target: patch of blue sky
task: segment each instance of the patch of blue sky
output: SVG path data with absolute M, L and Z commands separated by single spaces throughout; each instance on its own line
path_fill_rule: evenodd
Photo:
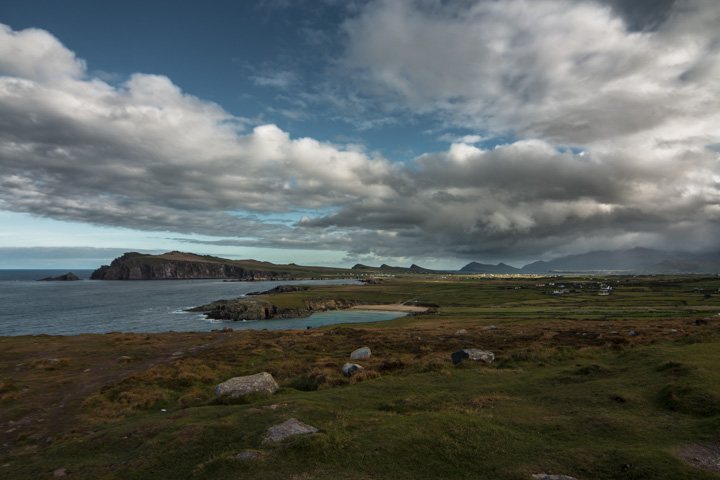
M 584 149 L 576 147 L 564 146 L 556 146 L 555 149 L 560 153 L 569 153 L 573 155 L 573 156 L 582 155 L 584 154 Z

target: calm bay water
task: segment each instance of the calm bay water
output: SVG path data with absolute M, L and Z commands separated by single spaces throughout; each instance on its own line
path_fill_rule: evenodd
M 48 334 L 55 335 L 71 335 L 85 333 L 129 332 L 154 333 L 170 331 L 206 331 L 228 327 L 235 329 L 280 329 L 316 327 L 326 325 L 390 320 L 402 315 L 397 313 L 349 311 L 322 312 L 307 318 L 242 322 L 208 320 L 202 315 L 182 311 L 188 308 L 209 303 L 214 300 L 236 298 L 251 292 L 268 290 L 282 284 L 339 284 L 358 283 L 352 280 L 342 280 L 283 282 L 224 282 L 220 280 L 113 281 L 88 281 L 92 270 L 72 270 L 82 280 L 67 282 L 37 282 L 41 278 L 61 276 L 67 270 L 0 270 L 0 336 Z

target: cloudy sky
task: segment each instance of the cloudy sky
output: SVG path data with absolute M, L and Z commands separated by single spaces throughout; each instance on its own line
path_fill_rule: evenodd
M 717 251 L 720 234 L 720 3 L 716 0 L 496 0 L 179 2 L 129 0 L 125 2 L 5 0 L 0 5 L 0 268 L 95 267 L 126 251 L 156 252 L 177 250 L 288 263 L 350 266 L 356 263 L 457 268 L 471 261 L 517 265 L 568 254 L 642 246 L 668 250 Z

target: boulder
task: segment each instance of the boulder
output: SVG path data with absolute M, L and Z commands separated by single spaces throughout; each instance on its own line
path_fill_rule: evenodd
M 342 368 L 342 372 L 344 376 L 349 377 L 351 377 L 357 373 L 364 371 L 364 368 L 361 366 L 356 364 L 346 363 Z
M 461 362 L 466 359 L 476 361 L 481 361 L 485 363 L 492 363 L 494 360 L 494 353 L 478 349 L 463 349 L 451 354 L 453 364 L 457 364 Z
M 457 330 L 454 335 L 464 335 L 468 333 L 466 329 L 459 329 L 461 330 Z
M 249 376 L 234 377 L 216 386 L 214 391 L 217 396 L 221 397 L 238 398 L 253 393 L 258 393 L 263 392 L 272 394 L 279 388 L 271 374 L 265 372 Z
M 262 442 L 262 444 L 280 442 L 292 436 L 303 435 L 310 435 L 320 432 L 317 428 L 303 423 L 294 418 L 291 418 L 281 424 L 269 428 L 266 438 Z
M 350 358 L 354 360 L 356 360 L 367 359 L 371 357 L 371 351 L 369 347 L 364 347 L 357 349 L 351 353 Z

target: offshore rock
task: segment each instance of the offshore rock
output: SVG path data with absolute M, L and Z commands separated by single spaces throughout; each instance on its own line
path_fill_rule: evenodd
M 270 442 L 275 443 L 280 442 L 292 436 L 305 435 L 310 435 L 320 432 L 317 428 L 301 422 L 294 418 L 291 418 L 281 424 L 269 428 L 267 436 L 262 442 L 263 445 Z
M 216 386 L 214 392 L 217 397 L 226 397 L 236 399 L 252 393 L 267 393 L 272 394 L 279 388 L 272 375 L 266 372 L 262 372 L 254 375 L 237 377 L 232 378 Z
M 38 280 L 39 281 L 77 281 L 81 279 L 71 272 L 67 272 L 69 273 L 56 277 L 49 277 Z
M 492 363 L 494 360 L 494 353 L 478 349 L 464 349 L 456 352 L 451 355 L 452 360 L 454 364 L 458 364 L 464 360 L 481 361 L 485 363 Z

